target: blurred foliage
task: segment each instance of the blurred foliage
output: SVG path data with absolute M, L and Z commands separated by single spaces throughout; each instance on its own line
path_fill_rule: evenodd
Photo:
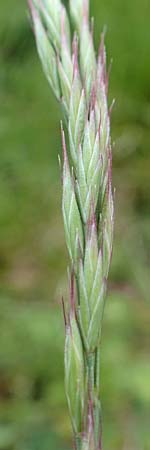
M 0 7 L 0 142 L 1 146 L 0 165 L 0 231 L 1 235 L 0 254 L 0 273 L 1 277 L 0 300 L 0 450 L 62 450 L 69 447 L 71 433 L 64 391 L 63 364 L 64 329 L 60 305 L 61 294 L 67 295 L 67 281 L 66 268 L 68 261 L 65 246 L 61 213 L 61 186 L 57 155 L 61 150 L 59 127 L 60 112 L 46 82 L 37 57 L 25 1 L 5 0 Z M 148 0 L 127 0 L 123 3 L 118 0 L 92 0 L 92 12 L 95 17 L 95 37 L 97 47 L 100 33 L 106 23 L 108 28 L 106 38 L 109 61 L 113 54 L 114 59 L 110 90 L 110 104 L 114 96 L 117 100 L 112 116 L 112 132 L 114 142 L 114 185 L 116 189 L 116 219 L 114 251 L 110 279 L 109 295 L 106 308 L 103 332 L 101 384 L 104 422 L 104 448 L 114 450 L 149 450 L 150 365 L 148 344 L 150 316 L 149 306 L 150 282 L 149 271 L 150 241 L 150 155 L 149 151 L 150 137 L 150 85 L 149 28 L 150 4 Z

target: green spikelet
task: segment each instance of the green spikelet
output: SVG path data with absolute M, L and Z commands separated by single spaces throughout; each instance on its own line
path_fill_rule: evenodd
M 32 13 L 34 28 L 35 35 L 38 53 L 41 61 L 44 72 L 53 91 L 58 99 L 60 98 L 60 94 L 59 83 L 57 66 L 56 57 L 55 53 L 51 44 L 48 39 L 47 33 L 46 32 L 43 26 L 39 16 L 38 11 L 37 12 L 33 6 L 32 8 Z
M 89 17 L 89 0 L 79 0 L 73 1 L 75 0 L 70 0 L 70 12 L 72 20 L 74 24 L 76 30 L 80 33 L 81 28 L 84 20 L 88 23 Z
M 73 428 L 76 438 L 82 432 L 84 412 L 85 406 L 85 379 L 84 358 L 82 344 L 77 323 L 74 315 L 71 312 L 69 324 L 66 329 L 65 355 L 65 383 L 67 400 L 72 423 Z
M 79 211 L 76 199 L 74 186 L 73 179 L 73 175 L 71 176 L 68 158 L 67 159 L 67 154 L 64 133 L 62 129 L 62 135 L 64 155 L 63 179 L 63 188 L 62 207 L 64 222 L 65 232 L 67 245 L 72 264 L 76 267 L 78 263 L 79 253 L 83 254 L 83 232 L 80 214 Z
M 73 48 L 74 46 L 73 59 L 73 78 L 72 82 L 70 99 L 69 112 L 69 120 L 68 129 L 70 146 L 70 150 L 74 167 L 77 168 L 79 146 L 82 144 L 83 140 L 85 123 L 86 109 L 86 98 L 84 90 L 82 86 L 81 80 L 79 72 L 78 61 L 78 53 L 77 40 L 75 37 Z

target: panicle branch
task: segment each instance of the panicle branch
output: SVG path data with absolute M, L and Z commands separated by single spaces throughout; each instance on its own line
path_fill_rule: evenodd
M 98 56 L 96 56 L 93 39 L 93 30 L 89 21 L 89 0 L 69 0 L 69 17 L 66 9 L 60 0 L 28 0 L 32 18 L 38 53 L 45 73 L 49 83 L 56 97 L 60 102 L 63 108 L 67 131 L 67 146 L 64 131 L 61 124 L 63 156 L 63 181 L 62 208 L 66 241 L 71 263 L 69 317 L 67 317 L 63 301 L 64 316 L 66 333 L 65 354 L 65 385 L 68 404 L 77 450 L 101 450 L 101 416 L 100 393 L 100 350 L 102 323 L 108 275 L 112 253 L 114 218 L 114 207 L 112 187 L 112 156 L 110 134 L 110 113 L 107 100 L 109 73 L 106 68 L 106 53 L 104 41 L 104 33 L 102 33 Z M 74 36 L 71 44 L 71 34 L 70 19 L 74 28 Z

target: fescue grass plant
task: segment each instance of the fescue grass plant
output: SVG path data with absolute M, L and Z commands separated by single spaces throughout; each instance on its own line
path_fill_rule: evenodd
M 69 14 L 60 0 L 29 0 L 37 48 L 45 74 L 52 89 L 63 110 L 64 125 L 61 124 L 62 145 L 63 151 L 62 198 L 62 208 L 66 241 L 70 259 L 69 283 L 70 287 L 70 301 L 68 305 L 63 301 L 64 316 L 66 332 L 65 353 L 65 384 L 68 406 L 72 424 L 75 446 L 76 450 L 100 450 L 102 446 L 102 428 L 100 392 L 100 364 L 102 323 L 109 270 L 112 252 L 114 216 L 114 206 L 112 188 L 112 156 L 110 134 L 110 112 L 107 100 L 109 74 L 106 69 L 106 54 L 104 42 L 104 33 L 102 33 L 100 45 L 97 58 L 94 48 L 93 37 L 93 21 L 89 21 L 89 0 L 69 0 Z M 66 144 L 66 133 L 68 146 Z

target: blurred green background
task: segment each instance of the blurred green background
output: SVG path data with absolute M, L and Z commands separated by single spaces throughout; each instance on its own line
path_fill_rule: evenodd
M 63 356 L 64 330 L 60 299 L 62 293 L 67 297 L 67 278 L 66 269 L 68 262 L 61 213 L 61 187 L 58 154 L 61 150 L 59 126 L 60 114 L 59 107 L 52 95 L 41 69 L 36 52 L 25 1 L 3 0 L 0 5 L 0 164 L 1 171 L 0 184 L 0 274 L 1 278 L 0 297 L 0 450 L 66 450 L 71 448 L 71 431 L 64 391 Z M 113 56 L 113 64 L 109 97 L 110 104 L 114 96 L 116 103 L 112 117 L 112 138 L 115 143 L 113 154 L 114 164 L 113 179 L 116 190 L 116 218 L 114 251 L 109 284 L 109 291 L 104 320 L 101 379 L 101 390 L 104 426 L 104 450 L 149 450 L 150 364 L 148 343 L 150 318 L 149 300 L 150 286 L 149 266 L 150 248 L 150 151 L 150 60 L 149 56 L 150 36 L 149 20 L 150 16 L 150 4 L 148 0 L 127 0 L 123 2 L 116 0 L 92 0 L 91 9 L 95 19 L 95 41 L 97 47 L 101 30 L 106 23 L 108 29 L 106 40 L 109 60 Z

